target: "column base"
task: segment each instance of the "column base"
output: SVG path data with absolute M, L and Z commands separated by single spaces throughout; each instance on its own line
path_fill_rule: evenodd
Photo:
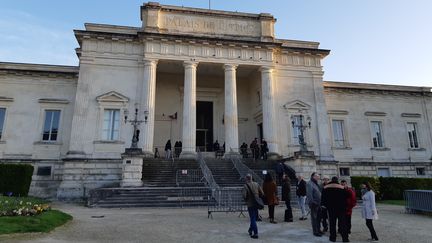
M 182 151 L 180 155 L 180 159 L 195 159 L 197 158 L 197 154 L 196 152 L 186 151 Z

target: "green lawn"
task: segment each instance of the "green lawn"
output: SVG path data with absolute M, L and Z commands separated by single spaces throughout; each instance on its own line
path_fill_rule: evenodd
M 48 232 L 72 219 L 72 216 L 57 210 L 51 210 L 36 216 L 6 216 L 0 217 L 0 234 L 20 233 L 31 232 Z
M 380 200 L 382 201 L 377 201 L 377 203 L 386 204 L 394 205 L 405 206 L 405 201 L 403 200 Z

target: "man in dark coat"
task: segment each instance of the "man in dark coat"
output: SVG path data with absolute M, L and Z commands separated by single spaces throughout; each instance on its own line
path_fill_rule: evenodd
M 285 174 L 283 177 L 282 190 L 282 200 L 285 201 L 286 207 L 285 213 L 285 217 L 284 221 L 287 222 L 293 222 L 293 218 L 291 204 L 291 185 L 289 177 Z
M 296 188 L 296 194 L 298 199 L 298 203 L 301 210 L 302 216 L 298 219 L 302 220 L 306 220 L 307 219 L 306 214 L 305 202 L 306 198 L 306 183 L 303 177 L 299 175 L 298 178 Z
M 346 219 L 346 213 L 348 193 L 338 182 L 338 177 L 333 177 L 330 183 L 325 186 L 322 195 L 321 201 L 321 205 L 327 208 L 329 216 L 330 233 L 329 240 L 335 242 L 337 237 L 336 232 L 336 224 L 339 220 L 340 230 L 342 237 L 343 242 L 349 242 L 345 219 Z
M 321 232 L 320 227 L 320 217 L 321 195 L 321 190 L 319 184 L 320 176 L 317 172 L 313 172 L 310 180 L 307 184 L 306 191 L 307 195 L 306 200 L 307 198 L 307 203 L 310 209 L 311 218 L 311 222 L 314 236 L 321 237 L 323 233 Z

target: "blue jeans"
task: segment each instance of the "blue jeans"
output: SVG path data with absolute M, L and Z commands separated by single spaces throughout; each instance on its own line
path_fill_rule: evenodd
M 253 232 L 254 235 L 258 235 L 258 229 L 256 221 L 257 221 L 258 215 L 258 209 L 255 207 L 248 207 L 248 211 L 250 219 L 250 226 L 248 231 L 251 232 Z
M 302 216 L 302 217 L 306 217 L 306 211 L 305 206 L 306 196 L 298 196 L 298 203 L 301 210 Z

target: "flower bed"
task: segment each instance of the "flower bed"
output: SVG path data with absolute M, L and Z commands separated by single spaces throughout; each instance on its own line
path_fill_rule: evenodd
M 50 205 L 45 201 L 40 199 L 29 197 L 10 197 L 0 196 L 0 216 L 32 216 L 40 214 L 51 209 Z

